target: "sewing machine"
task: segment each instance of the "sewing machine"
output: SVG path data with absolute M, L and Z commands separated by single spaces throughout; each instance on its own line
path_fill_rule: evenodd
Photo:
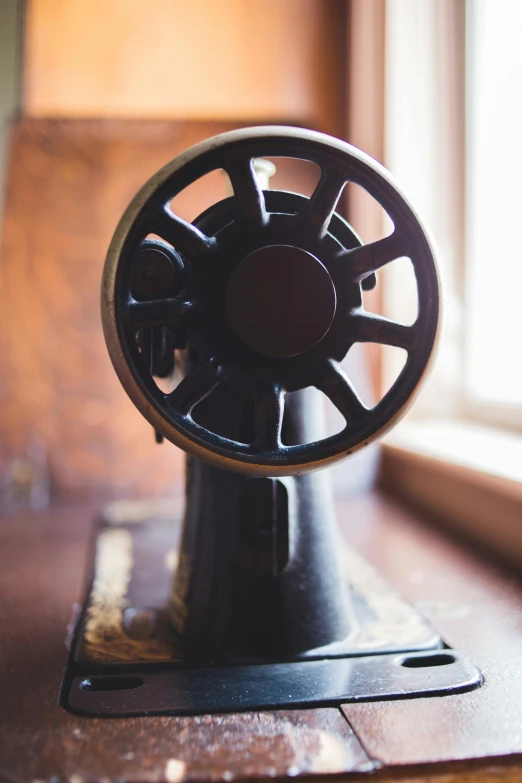
M 125 391 L 157 433 L 187 452 L 186 503 L 182 530 L 174 518 L 106 519 L 96 535 L 92 581 L 83 604 L 62 689 L 62 705 L 76 714 L 92 716 L 177 715 L 219 713 L 452 694 L 480 686 L 481 672 L 445 642 L 414 608 L 400 598 L 358 554 L 339 539 L 327 468 L 375 442 L 397 423 L 415 399 L 433 357 L 439 322 L 439 287 L 433 247 L 424 227 L 385 169 L 356 148 L 323 134 L 294 128 L 262 127 L 229 132 L 197 145 L 167 164 L 142 187 L 121 219 L 109 249 L 102 283 L 102 317 L 108 352 Z M 374 342 L 405 349 L 408 361 L 393 386 L 374 407 L 365 405 L 341 364 L 354 344 Z M 374 287 L 378 270 L 399 257 L 409 257 L 418 283 L 418 316 L 411 327 L 365 311 L 363 292 Z M 359 184 L 382 206 L 394 226 L 388 237 L 366 245 L 335 210 L 347 181 Z M 268 189 L 256 161 L 281 156 L 313 161 L 322 171 L 312 197 Z M 191 225 L 173 214 L 171 200 L 194 181 L 217 168 L 229 176 L 233 195 L 208 208 Z M 342 429 L 326 435 L 320 398 L 325 395 L 343 416 Z

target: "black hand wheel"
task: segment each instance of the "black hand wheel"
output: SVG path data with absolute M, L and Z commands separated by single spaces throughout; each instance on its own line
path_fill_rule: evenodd
M 144 185 L 129 206 L 117 228 L 107 256 L 102 287 L 102 315 L 107 346 L 117 374 L 131 399 L 154 428 L 182 449 L 223 468 L 251 474 L 271 476 L 296 474 L 324 467 L 346 457 L 386 433 L 407 410 L 419 388 L 433 352 L 439 319 L 439 289 L 433 248 L 420 221 L 385 169 L 353 146 L 322 134 L 296 128 L 262 127 L 226 133 L 191 148 L 166 165 Z M 405 349 L 409 358 L 394 385 L 372 410 L 364 405 L 338 364 L 355 342 L 373 342 Z M 418 289 L 418 318 L 410 327 L 364 311 L 360 286 L 380 268 L 403 255 L 412 261 Z M 342 432 L 314 443 L 286 447 L 281 440 L 285 393 L 314 385 L 329 397 L 347 421 Z M 247 443 L 220 436 L 196 421 L 197 405 L 231 378 L 244 385 L 253 398 L 253 426 Z M 389 237 L 362 246 L 354 232 L 334 210 L 348 180 L 361 186 L 385 209 L 395 228 Z M 253 171 L 255 158 L 280 156 L 314 161 L 321 169 L 321 178 L 311 198 L 278 191 L 260 191 Z M 190 225 L 170 212 L 170 201 L 192 182 L 216 168 L 226 170 L 235 195 L 216 204 Z M 162 392 L 152 377 L 171 371 L 174 348 L 186 349 L 188 372 L 172 392 Z

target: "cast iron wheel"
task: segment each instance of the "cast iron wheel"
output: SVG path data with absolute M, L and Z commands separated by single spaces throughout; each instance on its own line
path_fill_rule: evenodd
M 108 252 L 102 286 L 102 318 L 108 349 L 119 379 L 136 406 L 157 431 L 183 449 L 222 468 L 260 476 L 292 475 L 328 466 L 384 435 L 405 413 L 419 389 L 433 353 L 439 318 L 439 288 L 433 247 L 417 215 L 382 166 L 351 145 L 317 132 L 286 127 L 262 127 L 225 133 L 187 150 L 155 174 L 133 199 L 118 226 Z M 339 365 L 355 342 L 373 342 L 405 349 L 409 358 L 394 385 L 375 407 L 367 409 Z M 289 447 L 280 442 L 285 393 L 314 385 L 331 399 L 347 423 L 340 433 L 313 443 Z M 418 290 L 418 317 L 413 325 L 407 326 L 364 311 L 361 291 L 379 268 L 402 256 L 411 259 Z M 243 384 L 254 399 L 254 433 L 248 444 L 223 437 L 200 425 L 191 414 L 224 380 Z M 384 209 L 395 226 L 390 236 L 364 246 L 335 209 L 347 181 L 361 185 Z M 312 197 L 259 189 L 252 164 L 256 158 L 281 156 L 312 161 L 320 166 L 321 177 Z M 214 169 L 225 169 L 235 195 L 213 206 L 191 225 L 172 213 L 170 201 L 192 182 Z M 152 377 L 172 371 L 174 348 L 186 351 L 188 372 L 172 392 L 162 392 Z

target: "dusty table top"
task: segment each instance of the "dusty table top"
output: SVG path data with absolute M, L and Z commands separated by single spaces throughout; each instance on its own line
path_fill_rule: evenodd
M 55 507 L 43 512 L 18 512 L 0 517 L 0 612 L 1 624 L 0 721 L 0 781 L 40 780 L 79 783 L 94 780 L 142 781 L 225 780 L 311 775 L 322 777 L 334 773 L 362 779 L 372 772 L 372 779 L 489 781 L 522 779 L 522 579 L 418 520 L 413 513 L 378 495 L 364 495 L 338 503 L 339 520 L 345 538 L 436 626 L 450 645 L 456 647 L 481 668 L 486 680 L 482 689 L 469 693 L 445 697 L 346 705 L 342 707 L 180 718 L 89 719 L 71 715 L 58 705 L 59 690 L 67 656 L 67 631 L 82 595 L 95 516 L 92 507 Z

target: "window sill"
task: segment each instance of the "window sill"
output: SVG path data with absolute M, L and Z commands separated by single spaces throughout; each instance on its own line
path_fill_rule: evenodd
M 492 549 L 513 564 L 522 567 L 522 436 L 458 421 L 432 421 L 403 423 L 384 441 L 380 482 L 384 490 L 430 512 L 448 524 Z

